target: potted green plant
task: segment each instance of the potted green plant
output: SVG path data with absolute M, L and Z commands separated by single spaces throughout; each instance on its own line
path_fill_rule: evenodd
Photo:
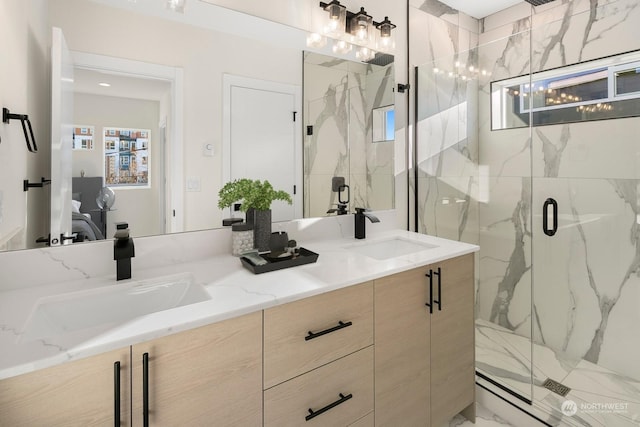
M 220 190 L 218 194 L 219 198 L 218 207 L 222 209 L 232 206 L 234 203 L 241 202 L 241 211 L 247 212 L 247 223 L 253 223 L 254 229 L 254 246 L 260 251 L 265 251 L 269 249 L 269 241 L 271 233 L 271 205 L 273 201 L 279 200 L 288 202 L 288 204 L 292 204 L 292 200 L 290 196 L 287 192 L 280 190 L 275 190 L 268 180 L 261 181 L 244 178 L 226 183 Z

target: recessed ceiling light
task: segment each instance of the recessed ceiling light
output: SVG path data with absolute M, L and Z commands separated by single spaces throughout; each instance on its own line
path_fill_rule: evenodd
M 99 86 L 105 87 L 109 87 L 112 86 L 108 83 L 104 82 L 101 82 L 100 81 Z

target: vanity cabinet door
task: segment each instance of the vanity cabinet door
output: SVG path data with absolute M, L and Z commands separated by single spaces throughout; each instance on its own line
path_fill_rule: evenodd
M 440 267 L 440 292 L 438 296 L 438 286 L 434 285 L 435 299 L 439 301 L 439 305 L 434 306 L 431 323 L 431 426 L 441 426 L 464 409 L 469 407 L 463 414 L 468 418 L 475 418 L 474 406 L 475 398 L 475 342 L 474 313 L 474 255 L 470 254 L 448 260 L 429 267 L 435 272 Z
M 264 311 L 264 388 L 266 389 L 368 346 L 373 343 L 373 290 L 371 281 L 335 291 L 311 297 L 269 309 Z
M 130 418 L 130 347 L 122 349 L 44 369 L 0 381 L 0 426 L 14 427 L 19 426 L 35 427 L 40 426 L 114 426 L 119 415 L 121 426 L 128 426 Z M 119 405 L 115 404 L 118 395 L 116 378 L 119 378 Z
M 375 307 L 375 367 L 376 397 L 375 418 L 376 426 L 442 426 L 459 412 L 475 421 L 474 320 L 474 277 L 473 254 L 470 254 L 383 278 L 374 281 Z M 431 303 L 431 310 L 426 304 Z
M 428 300 L 428 283 L 425 279 L 426 268 L 419 268 L 378 279 L 374 281 L 375 309 L 375 426 L 424 426 L 428 424 L 430 395 L 430 350 L 429 333 L 431 320 L 428 308 L 424 305 Z
M 133 384 L 133 426 L 145 426 L 145 399 L 147 403 L 148 425 L 155 426 L 260 426 L 262 422 L 262 311 L 132 346 Z M 145 381 L 145 366 L 148 373 Z

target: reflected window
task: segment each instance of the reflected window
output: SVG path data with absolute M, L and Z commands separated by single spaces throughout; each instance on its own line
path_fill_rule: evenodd
M 615 56 L 610 57 L 491 83 L 491 104 L 492 130 L 563 123 L 640 116 L 640 52 Z
M 391 105 L 373 109 L 372 113 L 373 117 L 373 126 L 372 130 L 373 136 L 373 142 L 383 142 L 394 141 L 395 137 L 395 110 L 393 105 Z

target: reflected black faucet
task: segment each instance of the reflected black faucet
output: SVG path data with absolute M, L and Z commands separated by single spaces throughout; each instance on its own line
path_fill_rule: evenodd
M 129 234 L 128 224 L 125 222 L 116 223 L 116 232 L 114 236 L 114 259 L 117 263 L 117 281 L 131 278 L 131 258 L 135 256 L 134 244 L 132 239 Z
M 364 239 L 366 236 L 365 218 L 367 218 L 373 223 L 377 223 L 381 221 L 375 216 L 369 213 L 368 214 L 369 210 L 364 208 L 356 208 L 355 219 L 355 239 Z

